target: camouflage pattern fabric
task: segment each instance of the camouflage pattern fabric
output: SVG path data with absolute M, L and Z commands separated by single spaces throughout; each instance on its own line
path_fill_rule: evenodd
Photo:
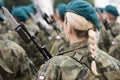
M 118 59 L 119 61 L 120 59 L 120 33 L 119 35 L 115 37 L 111 44 L 112 44 L 109 50 L 109 54 L 114 57 Z
M 17 33 L 13 30 L 8 30 L 6 33 L 0 34 L 0 39 L 6 40 L 7 39 L 8 39 L 17 43 L 18 44 L 20 44 L 21 39 L 22 40 Z
M 37 52 L 35 45 L 34 46 L 33 42 L 31 42 L 28 44 L 26 44 L 18 34 L 18 33 L 13 30 L 9 30 L 9 31 L 3 34 L 0 34 L 0 39 L 4 39 L 4 40 L 8 39 L 13 41 L 17 43 L 23 48 L 24 48 L 24 49 L 26 52 L 28 56 L 33 62 L 38 69 L 40 65 L 44 62 L 44 58 L 38 50 Z M 38 29 L 32 30 L 34 31 L 33 32 L 31 31 L 30 29 L 28 30 L 32 36 L 34 33 L 32 33 L 35 32 L 35 30 L 36 30 Z M 39 45 L 40 43 L 39 37 L 36 37 L 36 41 Z M 31 26 L 27 26 L 25 27 L 29 27 Z M 33 24 L 32 22 L 31 24 Z M 34 27 L 33 25 L 32 27 Z
M 36 80 L 36 70 L 32 62 L 30 61 L 22 47 L 21 47 L 17 44 L 16 43 L 9 40 L 0 40 L 0 80 Z
M 42 30 L 41 30 L 39 35 L 39 39 L 41 43 L 41 46 L 47 46 L 45 47 L 49 50 L 47 51 L 50 51 L 53 44 L 56 40 L 57 33 L 52 29 L 47 29 L 47 30 L 50 35 L 51 36 L 46 35 L 44 31 Z
M 115 37 L 120 34 L 120 24 L 118 23 L 116 23 L 112 25 L 111 32 L 113 36 L 114 37 Z
M 27 44 L 23 41 L 21 41 L 20 44 L 25 50 L 28 55 L 28 56 L 33 62 L 37 68 L 38 70 L 41 65 L 42 63 L 43 65 L 44 59 L 44 58 L 41 54 L 36 48 L 36 46 L 32 43 L 34 42 L 29 42 L 31 43 Z M 38 26 L 30 19 L 25 23 L 26 28 L 27 28 L 31 35 L 34 35 L 35 32 L 39 32 L 38 35 L 35 40 L 39 46 L 40 45 L 42 44 L 42 43 L 39 37 L 39 36 L 41 33 L 41 32 Z
M 97 65 L 98 73 L 101 75 L 97 76 L 94 76 L 91 71 L 90 69 L 90 65 L 85 63 L 87 62 L 88 63 L 88 57 L 86 56 L 89 52 L 87 44 L 87 41 L 85 41 L 81 43 L 75 43 L 69 46 L 70 47 L 66 46 L 62 47 L 60 53 L 56 56 L 51 59 L 41 66 L 41 67 L 38 73 L 39 74 L 38 79 L 39 80 L 111 80 L 109 79 L 108 79 L 108 72 L 112 74 L 114 76 L 109 76 L 110 77 L 114 77 L 111 79 L 115 80 L 117 79 L 119 80 L 120 78 L 118 75 L 117 76 L 116 78 L 112 72 L 112 71 L 116 71 L 115 72 L 120 70 L 120 62 L 114 58 L 110 56 L 104 52 L 99 49 L 96 49 L 96 54 L 95 61 Z M 120 74 L 119 72 L 116 73 L 119 74 Z M 87 67 L 86 65 L 87 65 L 89 66 Z
M 8 29 L 7 28 L 4 24 L 2 24 L 4 25 L 0 24 L 0 34 L 5 33 L 6 33 Z
M 10 29 L 11 29 L 11 25 L 5 16 L 4 15 L 5 21 L 0 23 L 0 34 L 4 34 L 5 33 Z
M 30 31 L 33 32 L 39 31 L 37 32 L 41 31 L 40 30 L 38 26 L 30 19 L 28 19 L 25 23 L 26 28 Z
M 100 31 L 100 35 L 98 36 L 100 36 L 98 45 L 100 49 L 106 52 L 108 52 L 108 50 L 111 45 L 111 38 L 112 36 L 110 32 L 106 30 L 104 25 L 102 24 L 104 23 L 100 23 L 101 27 Z
M 57 38 L 53 44 L 51 49 L 50 52 L 52 55 L 56 55 L 56 54 L 62 45 L 66 45 L 69 44 L 65 39 L 65 37 L 63 35 L 65 34 L 61 33 L 60 34 L 60 39 L 57 40 Z

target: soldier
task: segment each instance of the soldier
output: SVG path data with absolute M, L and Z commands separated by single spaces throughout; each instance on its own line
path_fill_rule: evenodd
M 119 74 L 120 66 L 120 62 L 117 60 L 108 55 L 104 52 L 97 48 L 98 36 L 98 31 L 100 28 L 99 22 L 95 11 L 93 7 L 88 3 L 83 0 L 72 0 L 67 6 L 67 7 L 64 24 L 64 29 L 65 35 L 67 39 L 70 43 L 70 46 L 68 47 L 62 47 L 64 48 L 62 52 L 61 52 L 56 56 L 52 58 L 40 67 L 39 73 L 38 80 L 113 80 L 120 79 L 120 72 Z
M 108 52 L 109 49 L 111 45 L 111 43 L 114 37 L 118 35 L 120 31 L 120 24 L 116 22 L 117 18 L 118 15 L 119 17 L 118 10 L 117 11 L 116 7 L 109 5 L 107 5 L 104 10 L 102 14 L 102 12 L 100 12 L 100 10 L 96 12 L 99 13 L 102 19 L 100 22 L 101 24 L 101 28 L 100 33 L 101 31 L 100 37 L 99 44 L 98 44 L 100 49 L 105 50 L 103 51 Z
M 27 29 L 32 32 L 34 32 L 39 31 L 39 30 L 38 26 L 33 23 L 24 9 L 20 7 L 15 7 L 17 8 L 13 8 L 12 12 L 11 10 L 13 16 L 15 17 L 18 22 L 24 22 L 24 24 L 25 24 Z
M 98 44 L 98 47 L 102 50 L 106 52 L 108 52 L 108 50 L 111 44 L 111 42 L 109 38 L 109 36 L 105 27 L 104 22 L 103 16 L 104 8 L 97 8 L 95 9 L 100 23 L 101 28 L 100 31 L 100 36 Z
M 110 30 L 109 31 L 113 38 L 118 35 L 119 35 L 120 31 L 120 24 L 116 22 L 117 18 L 119 15 L 117 8 L 111 5 L 107 5 L 104 10 L 105 10 L 103 14 L 103 17 L 107 22 L 109 26 Z M 112 38 L 111 37 L 111 39 L 112 39 Z
M 95 10 L 96 10 L 99 21 L 102 22 L 102 16 L 104 9 L 105 8 L 95 8 Z
M 31 34 L 32 36 L 37 30 L 39 32 L 40 31 L 37 25 L 33 24 L 35 23 L 33 22 L 32 21 L 29 17 L 25 10 L 23 8 L 19 7 L 15 8 L 13 8 L 12 13 L 14 17 L 15 17 L 18 22 L 24 22 L 25 25 L 28 30 Z M 33 62 L 37 68 L 43 63 L 44 59 L 42 55 L 41 55 L 39 51 L 37 51 L 35 46 L 31 41 L 30 43 L 26 45 L 26 44 L 23 40 L 19 39 L 18 40 L 19 44 L 23 47 L 28 55 L 28 56 Z M 39 43 L 40 43 L 39 38 L 40 37 L 36 37 L 36 42 Z
M 54 55 L 55 55 L 61 46 L 64 45 L 68 44 L 65 39 L 64 37 L 63 30 L 64 17 L 66 12 L 66 4 L 62 3 L 59 3 L 57 7 L 55 15 L 56 23 L 59 27 L 59 28 L 61 31 L 62 32 L 58 35 L 61 36 L 57 39 L 56 37 L 56 40 L 53 45 L 50 52 L 51 53 Z
M 112 42 L 112 44 L 110 48 L 108 53 L 112 56 L 119 60 L 120 60 L 120 34 L 114 38 Z
M 24 49 L 14 42 L 9 40 L 0 40 L 0 56 L 1 54 L 0 59 L 0 80 L 36 80 L 36 69 L 31 61 L 30 61 L 25 52 Z

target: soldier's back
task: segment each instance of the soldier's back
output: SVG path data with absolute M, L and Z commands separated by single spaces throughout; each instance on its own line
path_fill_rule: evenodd
M 39 72 L 39 78 L 44 77 L 45 77 L 45 80 L 58 80 L 56 79 L 61 80 L 89 80 L 87 79 L 92 80 L 112 80 L 110 79 L 114 80 L 118 79 L 119 80 L 120 78 L 119 76 L 120 72 L 119 73 L 120 69 L 120 62 L 99 49 L 96 49 L 96 56 L 94 60 L 95 60 L 97 66 L 97 70 L 100 75 L 95 76 L 91 70 L 91 61 L 94 59 L 91 59 L 89 55 L 89 51 L 87 46 L 88 45 L 83 42 L 82 44 L 77 43 L 74 45 L 67 47 L 68 46 L 63 47 L 64 49 L 58 54 L 59 55 L 52 58 L 52 59 L 48 61 L 45 65 L 42 66 Z M 115 73 L 117 74 L 114 74 Z
M 36 70 L 36 69 L 32 63 L 27 56 L 25 52 L 22 47 L 21 47 L 17 44 L 16 43 L 9 40 L 0 40 L 0 56 L 1 54 L 0 58 L 0 62 L 1 60 L 0 65 L 0 72 L 1 80 L 35 80 Z

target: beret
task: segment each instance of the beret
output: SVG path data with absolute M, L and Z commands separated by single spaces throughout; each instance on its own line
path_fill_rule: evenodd
M 68 12 L 72 12 L 81 16 L 85 17 L 85 18 L 96 26 L 99 31 L 100 27 L 100 26 L 98 18 L 95 10 L 92 6 L 92 4 L 91 6 L 88 2 L 81 0 L 74 0 L 68 3 L 66 11 Z
M 119 14 L 117 8 L 111 5 L 107 5 L 105 8 L 105 11 L 115 16 L 119 16 Z
M 17 18 L 21 21 L 26 22 L 28 19 L 29 18 L 26 12 L 20 7 L 15 7 L 17 8 L 14 7 L 11 12 L 13 16 Z
M 21 9 L 22 7 L 24 11 L 25 9 L 25 11 L 29 16 L 31 13 L 34 14 L 36 13 L 36 10 L 33 4 L 32 4 L 25 6 L 21 6 Z
M 57 7 L 59 12 L 59 14 L 62 20 L 64 21 L 64 17 L 66 12 L 66 9 L 67 5 L 63 3 L 59 3 Z
M 95 8 L 96 12 L 99 12 L 99 10 L 102 14 L 104 10 L 104 8 Z

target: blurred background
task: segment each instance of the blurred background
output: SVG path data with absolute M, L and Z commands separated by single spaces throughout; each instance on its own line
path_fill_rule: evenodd
M 33 0 L 2 0 L 4 1 L 6 6 L 10 9 L 14 6 L 27 5 L 33 2 L 31 1 Z M 72 0 L 54 0 L 54 6 L 55 8 L 57 4 L 61 2 L 66 3 L 67 3 Z M 87 1 L 93 5 L 94 1 L 95 0 L 85 0 Z

